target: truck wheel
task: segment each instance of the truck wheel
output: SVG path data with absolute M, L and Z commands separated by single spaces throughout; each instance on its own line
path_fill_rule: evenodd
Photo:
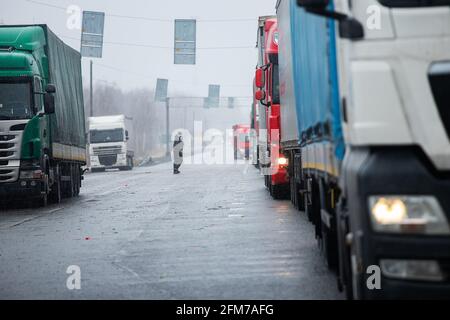
M 58 204 L 61 202 L 62 198 L 61 182 L 60 180 L 59 173 L 56 178 L 56 180 L 52 187 L 51 194 L 51 201 L 54 203 Z
M 74 196 L 77 197 L 79 196 L 80 192 L 81 185 L 80 184 L 80 178 L 77 173 L 76 175 L 75 173 L 75 181 L 74 179 L 75 185 L 75 192 Z
M 304 200 L 303 199 L 305 206 L 304 204 L 305 209 L 305 213 L 307 216 L 309 221 L 312 223 L 313 219 L 312 207 L 312 203 L 310 203 L 308 194 L 306 191 L 303 196 Z
M 290 199 L 293 206 L 297 209 L 298 207 L 298 195 L 296 192 L 295 182 L 292 176 L 290 178 Z
M 332 201 L 328 196 L 329 191 L 333 189 L 326 186 L 324 181 L 321 179 L 318 183 L 318 201 L 320 205 L 320 212 L 319 219 L 317 223 L 320 227 L 320 232 L 318 228 L 317 231 L 318 234 L 322 240 L 322 250 L 326 260 L 329 269 L 332 270 L 336 269 L 338 265 L 337 246 L 337 238 L 334 226 L 335 220 L 335 216 Z M 325 212 L 331 215 L 330 223 L 330 227 L 325 224 L 322 218 L 322 212 Z
M 286 189 L 286 186 L 282 185 L 270 185 L 272 198 L 273 197 L 276 200 L 286 200 L 288 197 L 288 193 Z
M 323 252 L 326 259 L 328 268 L 331 270 L 336 270 L 338 266 L 337 246 L 336 243 L 337 239 L 335 233 L 332 229 L 331 231 L 322 221 L 322 228 L 321 226 L 322 232 Z
M 347 241 L 347 234 L 351 233 L 349 226 L 347 212 L 347 210 L 344 204 L 345 200 L 341 197 L 337 205 L 336 214 L 337 245 L 338 253 L 338 261 L 339 265 L 338 270 L 338 286 L 340 291 L 344 291 L 346 296 L 347 300 L 354 300 L 353 287 L 353 280 L 351 261 L 351 249 Z
M 72 197 L 76 197 L 78 195 L 79 191 L 79 182 L 78 184 L 79 178 L 77 172 L 76 173 L 77 169 L 75 166 L 72 166 L 72 168 L 71 173 L 72 171 L 71 177 L 72 195 Z
M 321 199 L 319 190 L 319 186 L 318 186 L 316 181 L 312 181 L 312 205 L 313 219 L 313 223 L 315 226 L 315 230 L 316 238 L 320 239 L 322 235 L 322 231 L 321 206 Z

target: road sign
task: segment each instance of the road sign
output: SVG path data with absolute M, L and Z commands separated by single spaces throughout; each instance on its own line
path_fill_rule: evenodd
M 155 101 L 160 102 L 165 102 L 167 98 L 168 90 L 168 79 L 157 79 L 157 82 L 155 94 Z
M 92 57 L 101 58 L 102 56 L 103 39 L 104 31 L 104 21 L 105 15 L 103 12 L 83 11 L 82 31 L 81 40 L 81 55 L 85 57 Z
M 175 22 L 175 34 L 174 57 L 174 64 L 179 64 L 196 65 L 196 20 L 181 19 L 177 19 Z
M 209 92 L 208 97 L 209 103 L 209 107 L 213 108 L 217 108 L 219 107 L 220 95 L 220 85 L 209 85 Z

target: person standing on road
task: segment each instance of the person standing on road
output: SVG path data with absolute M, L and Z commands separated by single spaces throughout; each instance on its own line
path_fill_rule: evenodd
M 181 132 L 180 132 L 176 135 L 173 146 L 174 164 L 174 174 L 178 174 L 180 173 L 179 169 L 183 161 L 183 150 L 184 144 Z

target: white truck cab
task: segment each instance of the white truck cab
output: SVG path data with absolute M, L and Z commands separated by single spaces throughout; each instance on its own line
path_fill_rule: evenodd
M 123 115 L 110 116 L 89 117 L 89 142 L 90 164 L 90 169 L 92 172 L 99 171 L 103 171 L 107 169 L 131 170 L 133 167 L 133 161 L 134 153 L 130 148 L 129 142 L 131 124 L 127 125 L 128 119 Z

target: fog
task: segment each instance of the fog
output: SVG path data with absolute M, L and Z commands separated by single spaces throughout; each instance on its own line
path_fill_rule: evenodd
M 170 0 L 166 1 L 144 0 L 116 1 L 83 0 L 59 1 L 51 0 L 0 0 L 0 24 L 46 24 L 66 43 L 76 49 L 80 50 L 81 18 L 80 13 L 84 10 L 105 12 L 104 48 L 102 58 L 83 58 L 82 64 L 85 95 L 86 116 L 89 116 L 89 63 L 93 60 L 94 116 L 117 114 L 121 113 L 133 118 L 136 135 L 131 138 L 139 157 L 160 154 L 164 148 L 165 120 L 165 105 L 153 102 L 156 78 L 169 78 L 169 97 L 176 98 L 171 100 L 170 131 L 180 128 L 192 130 L 194 121 L 203 121 L 203 129 L 214 128 L 224 131 L 235 123 L 249 123 L 253 73 L 256 63 L 256 33 L 258 16 L 274 14 L 274 0 L 226 0 Z M 174 19 L 197 19 L 197 51 L 196 66 L 173 65 Z M 208 84 L 221 84 L 221 107 L 209 110 L 203 109 L 203 97 L 208 96 Z M 237 97 L 235 109 L 228 108 L 228 97 Z

